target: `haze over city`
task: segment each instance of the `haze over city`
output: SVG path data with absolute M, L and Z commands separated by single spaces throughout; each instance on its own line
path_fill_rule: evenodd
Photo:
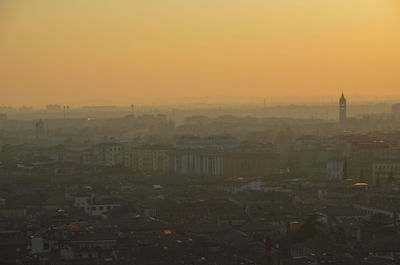
M 0 0 L 0 265 L 400 265 L 400 0 L 67 0 Z

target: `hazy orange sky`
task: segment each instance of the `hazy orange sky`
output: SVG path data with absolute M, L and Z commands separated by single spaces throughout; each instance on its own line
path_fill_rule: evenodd
M 346 94 L 387 95 L 400 95 L 400 0 L 141 0 L 71 0 L 65 1 L 43 0 L 0 0 L 0 105 L 38 105 L 50 103 L 73 104 L 104 102 L 136 103 L 144 99 L 160 98 L 217 96 L 283 97 L 290 96 L 336 96 L 343 90 Z

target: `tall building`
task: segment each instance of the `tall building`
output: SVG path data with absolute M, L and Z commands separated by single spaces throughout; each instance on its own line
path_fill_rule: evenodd
M 345 99 L 343 92 L 339 101 L 339 121 L 342 125 L 346 120 L 347 116 L 346 111 L 346 97 Z
M 45 131 L 44 127 L 44 123 L 41 118 L 39 121 L 35 123 L 35 129 L 36 137 L 36 141 L 39 141 L 44 135 Z
M 126 151 L 125 154 L 125 161 L 124 163 L 126 167 L 133 168 L 141 172 L 150 174 L 153 173 L 162 173 L 168 171 L 169 161 L 168 153 L 169 153 L 172 147 L 165 145 L 166 146 L 158 145 L 145 145 L 141 146 L 138 146 Z
M 124 159 L 124 154 L 123 145 L 116 143 L 102 143 L 95 145 L 91 148 L 83 152 L 82 157 L 82 163 L 86 165 L 111 166 L 123 165 Z

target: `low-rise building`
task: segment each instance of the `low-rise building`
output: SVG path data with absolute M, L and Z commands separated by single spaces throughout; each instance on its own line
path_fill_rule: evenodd
M 390 176 L 394 179 L 398 178 L 400 175 L 400 160 L 383 160 L 379 161 L 375 161 L 373 164 L 373 177 L 376 183 L 376 181 L 379 175 L 379 177 L 381 181 L 386 181 L 386 183 Z
M 103 214 L 116 208 L 121 206 L 121 201 L 115 198 L 114 198 L 107 196 L 102 198 L 100 197 L 93 197 L 86 195 L 79 195 L 74 198 L 74 207 L 81 208 L 83 209 L 86 214 L 94 216 L 98 216 Z
M 327 162 L 326 171 L 326 176 L 328 180 L 341 180 L 343 179 L 344 167 L 344 160 L 342 159 L 335 159 Z

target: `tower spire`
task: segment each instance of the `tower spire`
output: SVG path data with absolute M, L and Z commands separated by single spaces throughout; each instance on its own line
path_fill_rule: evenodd
M 342 94 L 339 100 L 339 121 L 341 125 L 345 125 L 344 124 L 347 118 L 347 102 L 343 92 L 342 90 Z

